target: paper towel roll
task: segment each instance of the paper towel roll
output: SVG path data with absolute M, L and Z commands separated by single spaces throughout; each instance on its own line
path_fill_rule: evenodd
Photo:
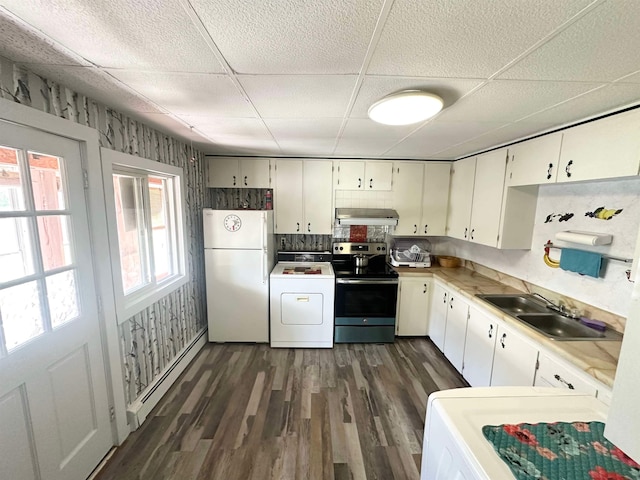
M 562 241 L 588 245 L 605 245 L 610 244 L 612 240 L 612 236 L 608 234 L 602 234 L 590 232 L 576 231 L 565 231 L 556 233 L 556 239 Z

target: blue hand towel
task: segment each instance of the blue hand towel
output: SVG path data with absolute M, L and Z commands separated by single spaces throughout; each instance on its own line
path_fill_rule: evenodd
M 563 270 L 570 271 L 597 278 L 600 276 L 600 272 L 602 261 L 602 254 L 591 252 L 567 248 L 563 248 L 560 260 L 560 266 Z

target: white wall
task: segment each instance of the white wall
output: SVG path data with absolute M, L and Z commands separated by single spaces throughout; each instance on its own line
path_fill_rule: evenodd
M 563 184 L 540 186 L 531 251 L 503 251 L 449 238 L 439 237 L 432 240 L 434 254 L 451 254 L 483 265 L 597 307 L 627 317 L 633 284 L 628 281 L 624 273 L 631 265 L 610 261 L 603 270 L 604 277 L 597 279 L 547 267 L 543 261 L 543 246 L 549 239 L 553 241 L 556 232 L 566 230 L 581 230 L 613 234 L 613 244 L 605 247 L 589 247 L 573 244 L 563 244 L 573 248 L 588 249 L 627 258 L 633 258 L 640 220 L 640 178 L 576 184 Z M 623 209 L 622 213 L 609 220 L 603 220 L 586 217 L 585 213 L 600 207 Z M 575 213 L 571 220 L 559 222 L 557 216 L 549 223 L 544 223 L 547 215 L 553 214 Z M 560 251 L 551 249 L 551 258 L 559 258 Z

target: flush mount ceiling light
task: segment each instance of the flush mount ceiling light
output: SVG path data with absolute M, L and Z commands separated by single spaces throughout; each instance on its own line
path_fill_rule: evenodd
M 420 90 L 405 90 L 385 97 L 373 104 L 368 111 L 368 116 L 375 122 L 388 125 L 407 125 L 420 122 L 432 117 L 438 113 L 443 107 L 443 101 L 439 96 Z

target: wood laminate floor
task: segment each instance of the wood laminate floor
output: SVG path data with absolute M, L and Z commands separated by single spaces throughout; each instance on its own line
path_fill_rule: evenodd
M 271 349 L 267 345 L 209 344 L 204 348 L 143 424 L 115 453 L 97 477 L 101 480 L 152 479 L 182 480 L 235 479 L 418 479 L 427 396 L 433 391 L 467 385 L 428 339 L 399 339 L 393 344 L 341 344 L 332 349 Z

